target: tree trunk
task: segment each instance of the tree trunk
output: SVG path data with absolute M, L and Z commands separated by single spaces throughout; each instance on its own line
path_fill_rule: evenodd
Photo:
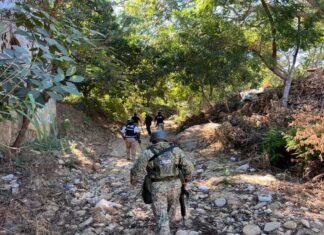
M 205 92 L 203 87 L 202 86 L 201 90 L 203 98 L 203 99 L 207 104 L 209 109 L 211 109 L 213 106 L 210 101 Z
M 227 98 L 225 94 L 224 99 L 224 103 L 227 111 L 229 114 L 230 111 Z
M 214 89 L 211 83 L 209 86 L 209 99 L 212 100 L 213 98 Z
M 282 100 L 282 103 L 283 107 L 287 107 L 288 105 L 288 99 L 291 86 L 292 79 L 292 75 L 290 75 L 292 74 L 288 75 L 285 81 L 284 86 L 283 96 L 281 102 Z
M 22 142 L 29 125 L 30 121 L 26 116 L 23 116 L 22 123 L 22 125 L 16 138 L 14 142 L 11 147 L 14 149 L 19 148 Z

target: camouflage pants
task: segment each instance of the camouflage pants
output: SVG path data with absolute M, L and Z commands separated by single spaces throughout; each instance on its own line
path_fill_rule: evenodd
M 177 204 L 179 203 L 179 199 L 181 191 L 181 181 L 178 179 L 174 180 L 165 182 L 156 182 L 152 184 L 152 188 L 153 200 L 152 206 L 153 212 L 155 216 L 158 228 L 158 235 L 170 235 L 169 221 L 172 221 L 175 215 Z

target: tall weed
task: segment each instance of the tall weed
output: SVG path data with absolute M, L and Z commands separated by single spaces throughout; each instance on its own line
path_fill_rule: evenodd
M 28 100 L 24 102 L 26 112 L 18 111 L 18 113 L 28 118 L 35 129 L 36 139 L 31 143 L 34 149 L 44 151 L 48 150 L 61 149 L 63 148 L 63 142 L 57 138 L 57 130 L 54 113 L 49 113 L 46 117 L 40 114 L 38 110 L 46 106 L 37 103 L 32 95 L 28 95 Z

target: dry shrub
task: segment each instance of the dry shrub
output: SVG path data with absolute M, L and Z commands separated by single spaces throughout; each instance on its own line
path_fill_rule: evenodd
M 234 146 L 241 145 L 243 140 L 247 138 L 246 137 L 245 133 L 241 128 L 232 126 L 233 125 L 229 122 L 226 122 L 222 123 L 222 129 L 221 127 L 217 133 L 217 136 L 215 136 L 215 140 L 217 140 L 223 143 L 224 146 L 227 146 L 227 148 L 230 148 Z
M 294 115 L 293 114 L 294 120 L 289 126 L 296 126 L 297 128 L 296 135 L 292 137 L 293 142 L 294 141 L 293 145 L 288 148 L 288 150 L 292 150 L 297 151 L 295 150 L 300 149 L 299 157 L 307 158 L 307 156 L 311 156 L 318 155 L 321 161 L 323 161 L 324 145 L 324 116 L 316 115 L 305 113 L 299 113 Z
M 253 113 L 265 114 L 270 113 L 273 107 L 273 102 L 279 102 L 281 94 L 281 91 L 277 88 L 266 89 L 262 94 L 258 96 L 258 99 L 253 99 L 253 100 L 250 104 L 249 108 L 248 109 L 251 115 L 252 112 Z
M 304 171 L 304 178 L 308 179 L 320 174 L 324 173 L 324 161 L 323 157 L 324 149 L 324 115 L 317 115 L 301 112 L 293 115 L 294 121 L 290 125 L 290 130 L 293 130 L 284 135 L 287 142 L 287 150 L 294 152 L 295 158 L 297 162 L 302 162 L 305 164 Z
M 271 103 L 271 108 L 270 106 L 267 112 L 268 113 L 267 115 L 269 119 L 269 121 L 268 125 L 273 128 L 278 128 L 287 127 L 289 122 L 291 121 L 291 110 L 283 107 L 282 106 L 280 101 L 273 101 L 273 100 L 269 103 Z
M 313 103 L 313 105 L 319 107 L 323 105 L 324 91 L 323 86 L 324 88 L 324 68 L 319 68 L 321 69 L 316 70 L 313 74 L 307 77 L 299 79 L 293 85 L 291 91 L 290 97 L 291 102 L 297 105 L 299 105 L 307 103 Z

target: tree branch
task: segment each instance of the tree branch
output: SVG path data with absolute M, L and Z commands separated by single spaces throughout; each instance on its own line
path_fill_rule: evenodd
M 251 49 L 252 51 L 253 52 L 258 56 L 268 69 L 270 70 L 276 75 L 280 78 L 285 81 L 286 80 L 286 76 L 282 73 L 275 67 L 271 66 L 266 60 L 257 50 L 253 49 Z
M 273 18 L 266 2 L 264 1 L 266 0 L 261 0 L 262 5 L 269 20 L 270 26 L 271 26 L 272 42 L 272 54 L 273 66 L 272 66 L 274 70 L 276 70 L 277 62 L 277 51 L 276 34 L 277 32 Z
M 299 15 L 297 18 L 297 35 L 296 40 L 297 40 L 296 44 L 296 48 L 295 52 L 293 56 L 293 60 L 292 64 L 291 71 L 289 71 L 289 74 L 291 74 L 295 66 L 298 54 L 300 47 L 300 37 L 301 23 L 301 19 Z

